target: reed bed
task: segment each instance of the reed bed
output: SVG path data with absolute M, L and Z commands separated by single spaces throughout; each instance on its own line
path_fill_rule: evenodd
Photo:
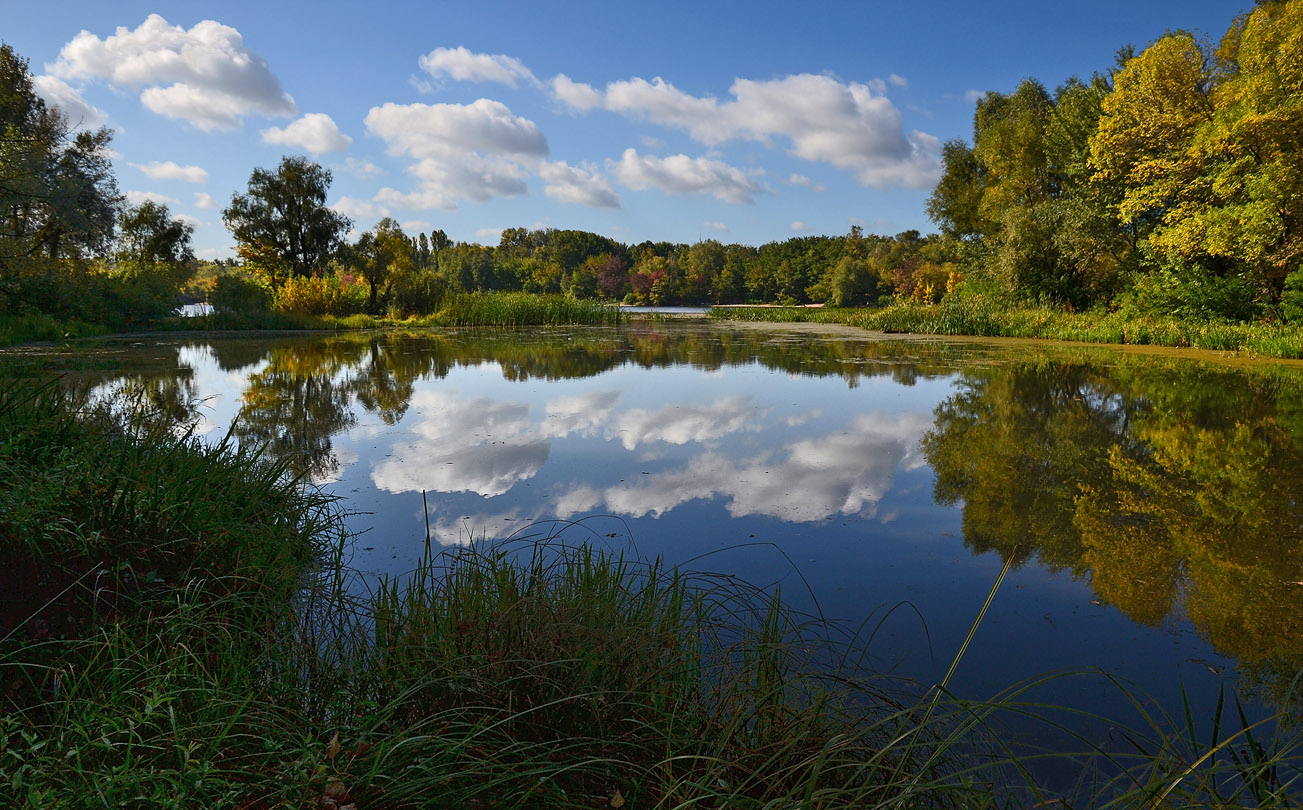
M 435 319 L 442 326 L 507 326 L 601 324 L 617 324 L 620 316 L 619 306 L 588 300 L 581 300 L 559 295 L 545 295 L 517 292 L 478 292 L 457 294 L 450 297 Z

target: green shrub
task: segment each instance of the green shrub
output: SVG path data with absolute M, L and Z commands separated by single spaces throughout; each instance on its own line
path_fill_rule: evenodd
M 1198 264 L 1173 264 L 1155 272 L 1142 275 L 1122 304 L 1123 310 L 1134 316 L 1161 315 L 1187 320 L 1205 320 L 1219 319 L 1235 321 L 1250 321 L 1261 313 L 1261 305 L 1256 301 L 1254 288 L 1240 275 L 1219 275 Z
M 267 288 L 253 279 L 235 275 L 224 275 L 216 278 L 208 301 L 217 312 L 240 313 L 268 312 L 271 308 L 272 294 Z
M 389 291 L 389 313 L 396 317 L 408 317 L 420 315 L 427 315 L 437 312 L 442 305 L 448 292 L 448 283 L 434 272 L 416 272 L 400 274 L 394 279 Z
M 1286 277 L 1281 298 L 1281 313 L 1286 321 L 1293 323 L 1303 322 L 1303 267 L 1292 272 Z

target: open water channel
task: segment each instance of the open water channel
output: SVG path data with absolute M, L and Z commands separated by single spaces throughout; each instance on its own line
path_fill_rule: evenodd
M 1028 696 L 1128 720 L 1129 701 L 1098 669 L 1123 680 L 1152 707 L 1179 713 L 1183 689 L 1198 716 L 1209 716 L 1224 678 L 1261 707 L 1276 703 L 1303 662 L 1303 367 L 1196 355 L 1010 342 L 877 336 L 853 329 L 636 321 L 624 326 L 267 338 L 135 339 L 94 348 L 87 385 L 138 390 L 214 439 L 227 433 L 293 457 L 294 468 L 344 500 L 355 536 L 351 564 L 368 575 L 397 575 L 411 568 L 424 550 L 427 521 L 435 541 L 448 545 L 563 529 L 566 537 L 777 586 L 796 605 L 875 631 L 869 647 L 873 667 L 927 685 L 944 674 L 1008 556 L 1016 561 L 955 675 L 953 691 L 979 699 L 1041 672 L 1074 670 Z

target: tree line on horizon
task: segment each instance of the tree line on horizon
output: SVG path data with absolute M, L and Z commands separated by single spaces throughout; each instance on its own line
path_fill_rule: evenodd
M 111 172 L 108 129 L 75 133 L 62 113 L 35 94 L 27 63 L 8 46 L 0 46 L 0 315 L 39 312 L 106 323 L 149 320 L 170 312 L 182 287 L 221 306 L 273 308 L 310 314 L 430 314 L 452 293 L 512 290 L 641 304 L 772 303 L 847 306 L 937 302 L 948 295 L 982 295 L 1013 305 L 1040 304 L 1077 309 L 1101 307 L 1195 319 L 1303 319 L 1303 0 L 1264 2 L 1237 17 L 1218 44 L 1183 31 L 1169 32 L 1141 52 L 1123 47 L 1114 66 L 1085 80 L 1072 78 L 1051 92 L 1031 77 L 1009 93 L 990 91 L 976 103 L 972 141 L 951 140 L 942 147 L 943 174 L 926 205 L 940 234 L 865 235 L 858 226 L 839 236 L 800 236 L 755 247 L 706 239 L 692 244 L 647 241 L 630 245 L 582 230 L 507 228 L 495 246 L 453 241 L 441 230 L 410 235 L 388 216 L 350 241 L 351 220 L 326 205 L 332 173 L 306 157 L 286 156 L 275 169 L 254 168 L 246 192 L 234 194 L 222 217 L 238 244 L 238 261 L 197 262 L 189 245 L 193 229 L 158 202 L 127 205 Z

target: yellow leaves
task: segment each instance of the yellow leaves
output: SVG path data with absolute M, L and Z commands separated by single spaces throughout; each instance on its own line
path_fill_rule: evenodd
M 1232 25 L 1213 59 L 1196 39 L 1184 32 L 1166 36 L 1127 63 L 1116 76 L 1114 89 L 1102 102 L 1103 114 L 1090 146 L 1095 180 L 1122 184 L 1123 197 L 1117 208 L 1120 221 L 1130 223 L 1157 215 L 1162 223 L 1150 239 L 1160 259 L 1222 257 L 1250 269 L 1262 290 L 1277 290 L 1285 268 L 1296 265 L 1300 246 L 1288 236 L 1303 227 L 1303 211 L 1288 201 L 1303 197 L 1303 135 L 1303 1 L 1265 4 Z
M 617 810 L 623 806 L 627 802 L 618 789 L 616 791 L 609 801 L 609 806 Z
M 1096 179 L 1123 183 L 1126 193 L 1119 210 L 1123 221 L 1131 221 L 1153 208 L 1161 207 L 1174 191 L 1180 193 L 1183 182 L 1198 172 L 1200 161 L 1190 148 L 1198 127 L 1210 119 L 1212 111 L 1204 90 L 1210 77 L 1206 58 L 1198 43 L 1187 33 L 1166 36 L 1131 60 L 1116 77 L 1114 90 L 1102 102 L 1103 113 L 1095 136 L 1091 140 L 1091 164 L 1096 170 Z

